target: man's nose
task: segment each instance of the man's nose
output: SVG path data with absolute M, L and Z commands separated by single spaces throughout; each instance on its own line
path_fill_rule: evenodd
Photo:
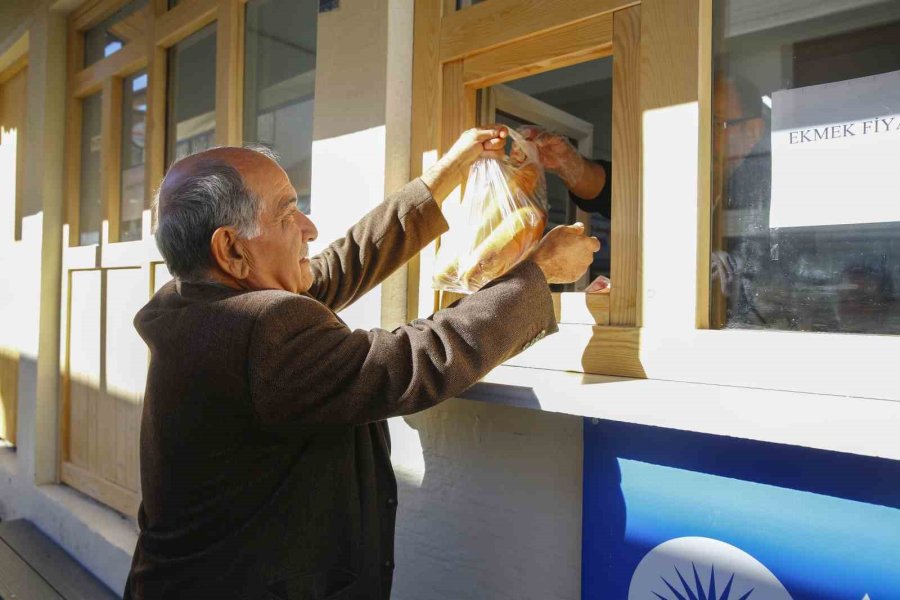
M 309 242 L 317 240 L 318 235 L 318 231 L 315 225 L 309 217 L 300 212 L 301 226 L 304 236 L 305 241 Z

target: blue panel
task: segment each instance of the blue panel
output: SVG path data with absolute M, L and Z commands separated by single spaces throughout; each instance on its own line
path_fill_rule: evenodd
M 759 600 L 791 598 L 799 600 L 895 600 L 900 599 L 900 463 L 851 455 L 586 419 L 584 429 L 584 483 L 582 597 L 586 599 L 668 598 L 716 598 Z

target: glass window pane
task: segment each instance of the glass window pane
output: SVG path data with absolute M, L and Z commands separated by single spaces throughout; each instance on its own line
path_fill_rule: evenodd
M 297 192 L 300 209 L 308 215 L 310 210 L 311 161 L 316 54 L 316 28 L 319 3 L 315 0 L 251 0 L 246 7 L 244 130 L 244 140 L 262 144 L 276 151 Z
M 99 244 L 102 218 L 100 182 L 101 162 L 101 125 L 102 105 L 101 92 L 82 99 L 81 167 L 80 182 L 79 230 L 79 245 Z
M 216 31 L 214 23 L 205 27 L 171 48 L 168 57 L 168 85 L 169 99 L 167 107 L 167 166 L 191 154 L 205 150 L 213 146 L 215 142 L 215 81 Z
M 711 325 L 717 327 L 884 334 L 900 334 L 900 203 L 900 180 L 893 175 L 900 150 L 900 1 L 857 0 L 838 3 L 814 3 L 798 0 L 761 5 L 743 0 L 714 0 L 713 190 L 712 291 Z
M 146 206 L 144 187 L 144 151 L 147 99 L 147 73 L 142 71 L 123 80 L 122 110 L 121 175 L 120 241 L 141 240 L 142 213 Z
M 116 52 L 129 42 L 143 34 L 147 31 L 147 13 L 144 9 L 148 6 L 148 0 L 132 0 L 109 17 L 84 33 L 84 65 L 88 66 Z

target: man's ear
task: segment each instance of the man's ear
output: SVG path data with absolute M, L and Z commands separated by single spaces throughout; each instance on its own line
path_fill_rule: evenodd
M 234 228 L 226 226 L 215 229 L 210 242 L 210 250 L 215 266 L 237 280 L 247 279 L 250 272 L 250 264 L 245 249 L 237 232 Z

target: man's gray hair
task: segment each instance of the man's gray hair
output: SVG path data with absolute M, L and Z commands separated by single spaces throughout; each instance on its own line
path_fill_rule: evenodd
M 233 226 L 241 237 L 250 239 L 259 234 L 260 201 L 256 194 L 249 190 L 237 169 L 221 159 L 212 158 L 199 161 L 189 177 L 161 197 L 162 184 L 153 201 L 156 226 L 154 234 L 157 246 L 171 274 L 180 280 L 187 281 L 205 279 L 213 265 L 210 250 L 210 239 L 218 227 Z M 248 148 L 277 161 L 275 153 L 263 146 L 248 146 Z

